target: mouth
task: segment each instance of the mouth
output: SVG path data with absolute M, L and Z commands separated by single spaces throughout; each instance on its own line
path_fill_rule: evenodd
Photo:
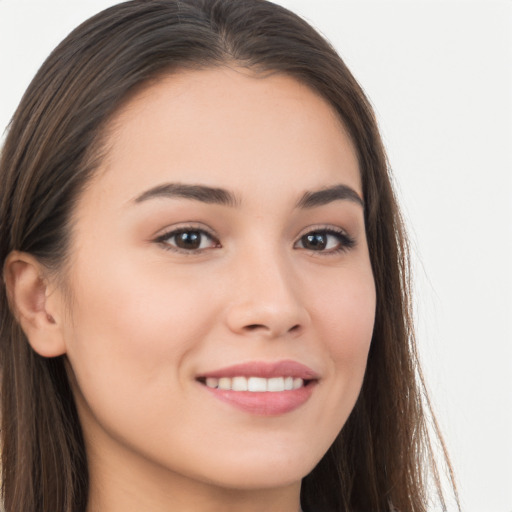
M 207 387 L 213 389 L 217 389 L 236 392 L 245 391 L 257 393 L 266 392 L 280 392 L 296 390 L 313 383 L 313 379 L 305 380 L 299 377 L 288 376 L 284 376 L 268 378 L 252 376 L 237 376 L 233 377 L 201 377 L 196 379 Z
M 280 361 L 275 363 L 255 362 L 240 364 L 213 371 L 197 377 L 196 380 L 213 396 L 241 410 L 252 414 L 273 416 L 288 413 L 304 404 L 310 397 L 316 384 L 319 380 L 319 376 L 311 368 L 293 361 Z

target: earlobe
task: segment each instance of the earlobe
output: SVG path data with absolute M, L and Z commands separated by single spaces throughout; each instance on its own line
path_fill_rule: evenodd
M 66 350 L 60 320 L 60 313 L 50 291 L 48 282 L 45 277 L 44 267 L 30 254 L 15 251 L 10 254 L 6 260 L 3 273 L 10 304 L 16 317 L 34 350 L 43 357 L 54 357 L 64 354 Z

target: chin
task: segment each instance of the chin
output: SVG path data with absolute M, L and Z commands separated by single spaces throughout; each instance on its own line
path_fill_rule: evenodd
M 265 453 L 264 449 L 257 456 L 248 453 L 242 458 L 224 460 L 222 464 L 213 464 L 211 468 L 203 466 L 204 481 L 219 487 L 240 490 L 252 490 L 284 487 L 300 483 L 303 478 L 312 471 L 324 454 L 304 454 L 299 451 L 289 454 L 281 452 L 280 457 L 275 453 Z M 212 471 L 204 471 L 210 469 Z

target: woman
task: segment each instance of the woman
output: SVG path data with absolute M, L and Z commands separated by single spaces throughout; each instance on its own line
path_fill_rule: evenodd
M 50 56 L 32 82 L 14 116 L 1 157 L 1 235 L 4 284 L 2 295 L 2 476 L 6 511 L 259 510 L 271 511 L 427 510 L 427 470 L 432 470 L 441 504 L 443 497 L 426 427 L 429 410 L 417 364 L 410 314 L 406 241 L 387 172 L 386 160 L 372 111 L 358 84 L 335 52 L 310 26 L 285 9 L 263 1 L 131 1 L 108 9 L 78 27 Z

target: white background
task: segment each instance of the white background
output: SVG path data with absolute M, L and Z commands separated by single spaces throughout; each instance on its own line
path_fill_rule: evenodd
M 390 1 L 280 0 L 282 4 L 303 15 L 333 43 L 367 93 L 376 110 L 413 243 L 416 284 L 418 338 L 429 390 L 455 466 L 464 512 L 512 512 L 512 102 L 512 3 L 505 1 Z M 118 2 L 105 0 L 0 0 L 0 131 L 5 128 L 26 86 L 50 50 L 77 24 L 100 9 Z

